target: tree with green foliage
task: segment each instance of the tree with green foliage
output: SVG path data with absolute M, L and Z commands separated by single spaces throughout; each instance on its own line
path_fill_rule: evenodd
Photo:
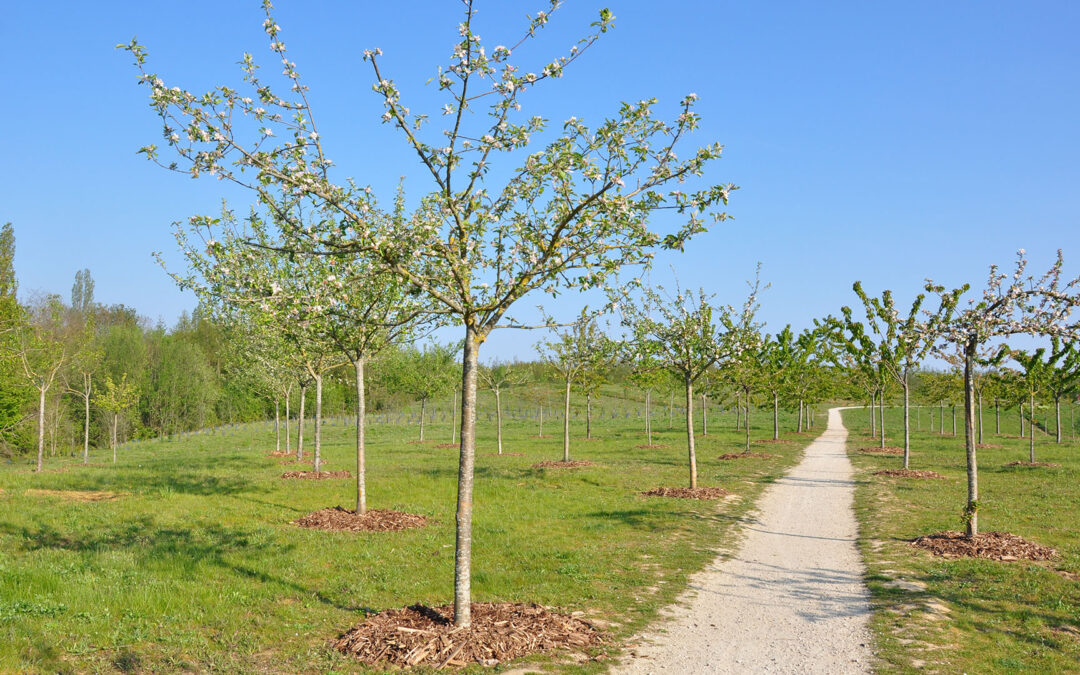
M 1046 383 L 1046 388 L 1053 399 L 1055 407 L 1055 440 L 1057 444 L 1062 443 L 1061 422 L 1061 401 L 1067 397 L 1074 398 L 1080 390 L 1080 349 L 1074 341 L 1063 341 L 1056 336 L 1051 338 L 1050 357 L 1048 364 Z
M 64 309 L 59 297 L 47 296 L 17 313 L 14 319 L 14 339 L 12 343 L 17 360 L 27 384 L 38 393 L 37 422 L 37 446 L 36 471 L 42 471 L 45 437 L 46 396 L 68 358 L 68 346 L 65 339 Z
M 98 394 L 96 404 L 111 415 L 110 438 L 110 445 L 113 455 L 112 461 L 115 465 L 117 458 L 118 435 L 119 417 L 124 411 L 132 407 L 138 402 L 139 392 L 136 384 L 128 382 L 126 372 L 118 383 L 113 381 L 111 376 L 106 375 L 105 391 Z
M 970 538 L 978 534 L 978 491 L 975 425 L 975 395 L 973 383 L 978 360 L 987 356 L 984 352 L 998 353 L 1008 348 L 1004 340 L 1017 334 L 1055 336 L 1067 341 L 1080 340 L 1080 325 L 1071 315 L 1080 304 L 1080 277 L 1062 281 L 1063 257 L 1059 249 L 1056 261 L 1041 277 L 1025 276 L 1027 264 L 1024 249 L 1019 249 L 1014 271 L 1011 275 L 1000 271 L 996 265 L 991 266 L 987 286 L 980 298 L 973 298 L 968 306 L 954 316 L 941 335 L 939 349 L 961 348 L 964 358 L 963 378 L 964 384 L 965 437 L 968 480 L 968 497 L 963 511 L 966 533 Z M 927 292 L 937 292 L 942 298 L 957 297 L 968 290 L 968 286 L 946 292 L 944 288 L 927 281 Z
M 421 349 L 414 346 L 399 350 L 392 361 L 391 376 L 398 391 L 409 395 L 421 403 L 419 418 L 419 441 L 424 442 L 424 429 L 429 401 L 450 391 L 454 388 L 456 380 L 460 379 L 459 345 L 442 345 L 432 342 L 427 344 Z
M 562 378 L 564 386 L 563 447 L 563 462 L 570 462 L 570 409 L 571 387 L 574 382 L 582 379 L 584 372 L 591 368 L 597 369 L 607 351 L 606 338 L 596 325 L 595 318 L 589 316 L 584 309 L 581 316 L 569 329 L 558 334 L 556 339 L 539 343 L 537 348 L 546 364 Z M 596 378 L 597 374 L 587 374 L 583 379 Z
M 69 392 L 78 395 L 82 400 L 84 408 L 83 449 L 83 463 L 88 465 L 90 438 L 91 410 L 94 376 L 100 371 L 104 358 L 104 349 L 97 333 L 95 317 L 92 312 L 85 314 L 77 314 L 74 318 L 78 325 L 74 333 L 69 366 L 70 377 L 66 387 Z M 73 385 L 72 381 L 77 382 L 77 386 Z
M 496 409 L 497 443 L 497 454 L 503 455 L 503 433 L 501 395 L 504 389 L 524 382 L 526 377 L 525 372 L 511 364 L 503 362 L 496 362 L 489 366 L 481 366 L 479 370 L 479 376 L 495 397 Z
M 631 370 L 628 377 L 632 383 L 644 392 L 644 401 L 645 409 L 644 420 L 647 445 L 653 446 L 652 425 L 652 403 L 651 396 L 653 391 L 662 388 L 671 378 L 670 374 L 665 370 L 650 356 L 642 354 L 637 360 L 630 362 Z
M 687 444 L 690 488 L 697 489 L 697 469 L 693 409 L 694 385 L 709 369 L 718 363 L 726 364 L 757 348 L 759 326 L 754 322 L 758 307 L 757 296 L 761 289 L 759 280 L 754 282 L 741 311 L 731 306 L 714 306 L 709 295 L 702 290 L 696 294 L 678 289 L 669 297 L 661 287 L 642 289 L 640 297 L 635 303 L 625 291 L 617 305 L 622 311 L 622 323 L 629 333 L 625 345 L 631 361 L 650 361 L 680 377 L 685 391 Z

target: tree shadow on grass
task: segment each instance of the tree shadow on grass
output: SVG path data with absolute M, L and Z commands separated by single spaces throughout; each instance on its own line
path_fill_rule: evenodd
M 121 473 L 73 475 L 68 480 L 62 481 L 63 485 L 60 489 L 127 492 L 133 489 L 139 493 L 149 493 L 174 492 L 188 495 L 207 496 L 234 495 L 253 492 L 265 492 L 266 488 L 257 488 L 255 484 L 246 479 L 229 477 L 223 477 L 206 473 L 179 470 L 166 473 L 162 472 L 127 472 Z

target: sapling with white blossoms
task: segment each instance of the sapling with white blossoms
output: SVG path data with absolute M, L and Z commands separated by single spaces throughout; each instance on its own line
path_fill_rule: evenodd
M 726 202 L 733 185 L 685 185 L 721 155 L 721 145 L 709 144 L 678 157 L 675 149 L 699 124 L 693 93 L 683 99 L 671 123 L 654 116 L 655 99 L 622 104 L 617 114 L 592 129 L 575 116 L 553 130 L 541 115 L 523 116 L 523 96 L 534 87 L 554 82 L 613 25 L 613 14 L 603 9 L 591 32 L 564 55 L 531 68 L 514 63 L 516 49 L 548 25 L 559 3 L 531 19 L 518 40 L 487 52 L 472 28 L 475 12 L 472 0 L 467 0 L 449 64 L 437 71 L 436 83 L 449 100 L 440 110 L 447 125 L 430 135 L 428 116 L 409 109 L 397 84 L 383 73 L 377 48 L 364 54 L 373 71 L 373 88 L 384 104 L 383 121 L 396 127 L 432 184 L 410 219 L 378 219 L 368 190 L 335 177 L 296 65 L 289 58 L 268 0 L 264 27 L 289 91 L 283 95 L 262 78 L 250 53 L 241 62 L 250 95 L 224 86 L 202 95 L 171 86 L 146 68 L 147 51 L 135 41 L 123 46 L 135 57 L 141 82 L 150 89 L 152 107 L 162 118 L 165 143 L 176 159 L 164 160 L 158 147 L 150 144 L 142 152 L 163 166 L 195 176 L 210 175 L 253 189 L 261 206 L 297 232 L 304 247 L 322 253 L 359 253 L 377 260 L 464 327 L 461 436 L 455 563 L 455 625 L 470 625 L 470 582 L 477 362 L 480 347 L 517 301 L 534 290 L 556 295 L 569 289 L 601 288 L 625 265 L 648 265 L 658 248 L 678 248 L 724 215 L 711 210 Z M 293 219 L 290 203 L 306 202 L 314 211 L 337 213 L 330 223 L 307 223 Z M 682 225 L 663 232 L 649 228 L 649 218 L 661 209 L 682 218 Z M 543 149 L 529 149 L 544 137 Z
M 642 289 L 640 298 L 633 300 L 625 293 L 617 304 L 622 314 L 621 324 L 630 331 L 623 345 L 629 361 L 641 363 L 652 363 L 678 376 L 685 390 L 687 443 L 690 489 L 697 489 L 697 473 L 693 410 L 694 385 L 713 365 L 729 362 L 756 348 L 760 344 L 759 325 L 755 321 L 760 283 L 756 280 L 741 311 L 730 305 L 714 306 L 711 297 L 701 290 L 696 294 L 677 288 L 673 296 L 666 294 L 662 287 Z
M 968 480 L 968 496 L 964 511 L 966 534 L 970 537 L 978 534 L 978 486 L 975 429 L 975 411 L 974 372 L 982 349 L 988 346 L 998 352 L 1009 348 L 1002 340 L 1021 334 L 1056 337 L 1068 341 L 1080 340 L 1080 323 L 1072 315 L 1080 305 L 1080 276 L 1067 281 L 1062 279 L 1063 257 L 1060 249 L 1054 264 L 1040 278 L 1025 274 L 1028 262 L 1024 250 L 1020 248 L 1012 275 L 991 265 L 987 286 L 980 297 L 969 299 L 967 307 L 957 312 L 943 329 L 937 348 L 945 353 L 954 346 L 960 348 L 964 357 L 963 377 L 964 382 L 965 438 Z M 966 292 L 968 286 L 946 292 L 944 288 L 928 280 L 926 286 L 927 292 L 937 292 L 943 299 Z

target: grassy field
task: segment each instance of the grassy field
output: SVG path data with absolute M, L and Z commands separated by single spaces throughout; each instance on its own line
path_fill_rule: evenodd
M 95 450 L 88 468 L 71 458 L 47 458 L 45 474 L 33 474 L 26 460 L 0 467 L 0 671 L 61 672 L 358 672 L 359 665 L 327 649 L 326 642 L 363 619 L 366 612 L 416 603 L 439 604 L 451 602 L 456 451 L 434 447 L 449 440 L 450 424 L 437 416 L 425 444 L 415 444 L 416 426 L 373 423 L 369 433 L 369 506 L 424 514 L 434 521 L 424 529 L 392 533 L 328 533 L 297 528 L 289 522 L 319 508 L 353 503 L 353 481 L 291 481 L 278 478 L 288 468 L 269 456 L 274 434 L 267 424 L 249 425 L 225 434 L 202 434 L 171 441 L 146 441 L 123 446 L 118 464 L 109 463 L 107 450 Z M 535 461 L 561 458 L 561 429 L 553 418 L 545 422 L 545 438 L 536 438 L 536 420 L 507 419 L 505 452 L 525 455 L 494 457 L 494 425 L 480 412 L 473 570 L 474 601 L 528 601 L 580 612 L 610 625 L 610 653 L 685 587 L 686 578 L 732 541 L 731 530 L 766 484 L 783 473 L 811 437 L 788 434 L 798 444 L 766 446 L 775 458 L 720 462 L 719 455 L 742 447 L 730 414 L 712 416 L 709 436 L 697 440 L 701 484 L 723 486 L 737 495 L 724 503 L 642 498 L 639 491 L 661 485 L 683 486 L 687 480 L 684 438 L 658 407 L 654 441 L 669 447 L 646 450 L 634 403 L 606 396 L 596 406 L 605 416 L 593 424 L 596 440 L 574 442 L 574 458 L 596 461 L 596 466 L 573 470 L 533 469 Z M 324 452 L 330 470 L 354 470 L 352 429 L 339 423 L 325 425 Z M 608 653 L 596 661 L 556 666 L 575 673 L 603 671 Z M 111 491 L 121 496 L 106 501 L 77 501 L 71 491 Z M 771 418 L 760 413 L 754 438 L 771 436 Z M 574 420 L 573 437 L 584 436 L 583 421 Z M 511 398 L 509 407 L 524 410 L 525 403 Z
M 963 530 L 961 512 L 967 496 L 962 411 L 958 411 L 958 436 L 951 436 L 951 415 L 946 408 L 946 436 L 930 432 L 925 409 L 921 431 L 913 433 L 911 468 L 938 471 L 946 480 L 920 480 L 874 476 L 873 470 L 902 467 L 902 458 L 861 455 L 855 448 L 876 443 L 860 436 L 867 431 L 867 414 L 860 410 L 844 411 L 845 424 L 852 432 L 849 448 L 858 472 L 856 507 L 861 529 L 861 547 L 869 569 L 868 579 L 875 609 L 873 628 L 877 636 L 880 673 L 911 672 L 923 668 L 928 672 L 959 673 L 1051 673 L 1080 672 L 1080 447 L 1072 437 L 1057 446 L 1052 436 L 1036 432 L 1036 459 L 1058 467 L 1006 467 L 1007 463 L 1028 459 L 1028 438 L 1020 439 L 1017 411 L 1002 411 L 1002 436 L 994 435 L 994 411 L 984 412 L 984 443 L 1001 447 L 979 449 L 980 530 L 1005 531 L 1057 549 L 1061 559 L 1050 563 L 1014 562 L 936 558 L 908 544 L 915 536 L 948 530 Z M 901 410 L 889 410 L 886 421 L 890 445 L 902 445 Z

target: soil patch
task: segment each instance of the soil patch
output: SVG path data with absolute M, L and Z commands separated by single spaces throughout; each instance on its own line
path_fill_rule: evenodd
M 53 497 L 59 497 L 68 501 L 86 502 L 109 501 L 121 498 L 128 495 L 130 493 L 119 493 L 107 491 L 88 491 L 66 490 L 28 489 L 24 493 L 30 496 Z
M 579 460 L 563 461 L 544 461 L 533 465 L 533 468 L 574 468 L 591 466 L 595 463 L 587 460 Z
M 1059 467 L 1059 464 L 1043 462 L 1016 461 L 1002 465 L 1005 467 Z
M 666 444 L 643 444 L 634 446 L 639 449 L 661 449 L 670 447 Z
M 509 452 L 505 452 L 501 454 L 497 453 L 488 453 L 482 456 L 489 457 L 523 457 L 526 455 L 523 453 Z
M 904 452 L 903 448 L 892 446 L 885 446 L 884 448 L 880 447 L 861 447 L 857 450 L 861 453 L 873 455 L 894 456 L 902 456 Z
M 452 622 L 453 606 L 428 607 L 421 605 L 385 611 L 371 617 L 332 642 L 332 647 L 369 665 L 396 667 L 426 666 L 435 668 L 460 667 L 478 663 L 489 666 L 531 654 L 561 649 L 583 650 L 602 643 L 602 634 L 586 621 L 551 611 L 539 605 L 500 603 L 472 603 L 471 608 L 472 621 L 469 628 L 456 630 Z
M 738 453 L 726 453 L 719 456 L 719 460 L 733 460 L 751 458 L 770 458 L 776 456 L 770 453 L 750 452 L 740 452 Z
M 447 449 L 458 448 L 460 447 L 458 443 L 442 443 L 434 446 L 435 448 L 440 449 Z
M 663 497 L 689 499 L 708 500 L 720 499 L 730 494 L 730 493 L 722 488 L 715 487 L 681 488 L 659 487 L 641 493 L 642 495 L 650 497 Z
M 897 469 L 888 469 L 884 470 L 875 471 L 873 475 L 879 475 L 893 477 L 924 479 L 944 479 L 945 477 L 933 471 L 923 470 Z
M 286 457 L 291 457 L 295 455 L 295 453 L 290 451 L 272 451 L 266 454 L 269 457 L 279 458 Z
M 394 531 L 424 527 L 427 523 L 427 518 L 422 515 L 399 512 L 391 510 L 369 510 L 364 514 L 358 516 L 354 511 L 337 506 L 319 510 L 294 521 L 294 524 L 305 528 L 332 531 L 348 531 L 352 532 L 373 531 Z
M 983 532 L 970 539 L 956 530 L 918 537 L 912 542 L 913 546 L 927 550 L 936 555 L 949 558 L 958 557 L 973 557 L 1005 561 L 1027 560 L 1038 561 L 1052 560 L 1058 556 L 1054 549 L 1031 542 L 1013 534 L 1001 532 Z
M 337 479 L 352 478 L 352 474 L 348 471 L 321 471 L 317 472 L 311 471 L 290 471 L 282 474 L 281 479 L 307 479 L 314 480 Z

